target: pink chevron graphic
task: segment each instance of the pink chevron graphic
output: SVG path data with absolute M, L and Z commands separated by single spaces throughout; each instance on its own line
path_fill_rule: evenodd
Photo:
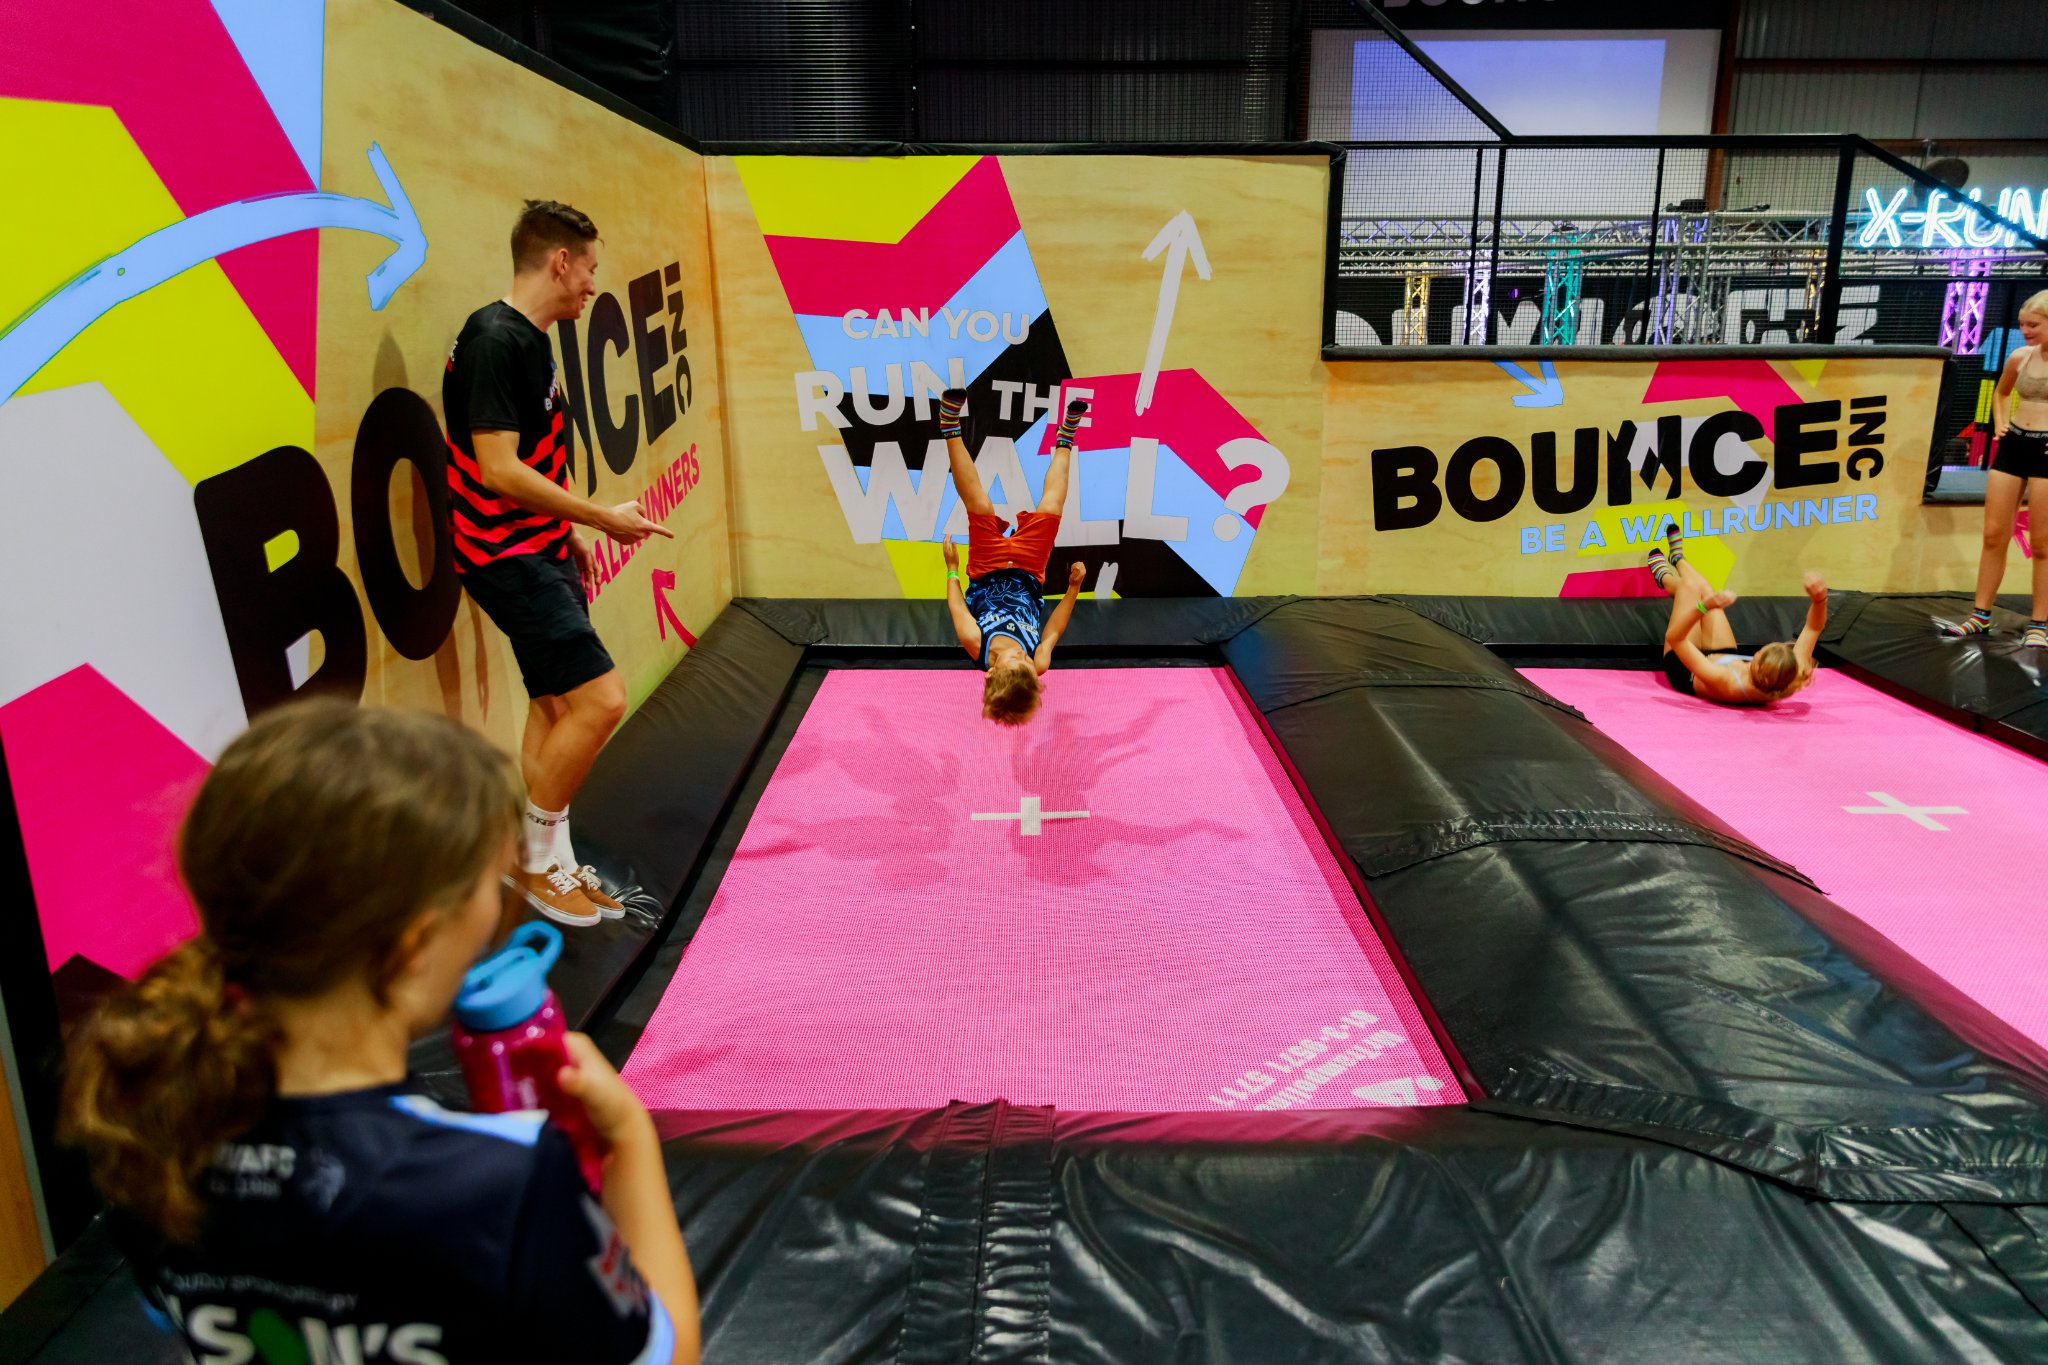
M 1658 363 L 1642 400 L 1644 404 L 1684 401 L 1706 398 L 1727 398 L 1762 423 L 1768 438 L 1775 440 L 1775 411 L 1780 405 L 1801 403 L 1802 398 L 1767 361 L 1758 360 L 1665 360 Z
M 132 980 L 160 955 L 197 932 L 197 918 L 175 874 L 173 835 L 209 765 L 89 665 L 83 665 L 0 707 L 0 731 L 51 970 L 79 954 Z
M 0 96 L 112 108 L 179 207 L 188 216 L 238 200 L 315 188 L 262 92 L 209 0 L 98 0 L 94 3 L 0 3 Z M 246 246 L 218 260 L 249 310 L 310 396 L 314 390 L 317 327 L 318 233 L 309 231 Z
M 1260 470 L 1251 466 L 1230 467 L 1217 452 L 1223 444 L 1242 437 L 1265 439 L 1208 381 L 1193 369 L 1161 370 L 1150 407 L 1142 417 L 1135 413 L 1136 390 L 1141 376 L 1135 373 L 1068 380 L 1053 412 L 1064 411 L 1067 389 L 1091 389 L 1089 424 L 1077 434 L 1076 451 L 1129 449 L 1133 437 L 1153 437 L 1168 447 L 1221 498 L 1239 485 L 1256 481 Z M 1056 418 L 1047 422 L 1037 453 L 1050 455 Z M 1264 505 L 1251 509 L 1244 519 L 1256 529 L 1263 515 Z
M 1021 228 L 996 157 L 978 161 L 901 240 L 893 244 L 782 236 L 764 237 L 793 312 L 802 315 L 839 315 L 853 309 L 941 309 Z
M 1665 596 L 1646 566 L 1575 572 L 1566 575 L 1558 594 L 1559 598 L 1636 598 Z

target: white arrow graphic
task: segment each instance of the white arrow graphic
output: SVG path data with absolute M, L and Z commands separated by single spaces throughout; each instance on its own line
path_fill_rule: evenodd
M 1143 253 L 1143 260 L 1152 260 L 1164 250 L 1167 254 L 1154 324 L 1143 369 L 1136 393 L 1135 412 L 1141 415 L 1148 409 L 1152 398 L 1175 308 L 1183 268 L 1191 255 L 1198 276 L 1204 280 L 1210 279 L 1211 271 L 1194 219 L 1184 209 L 1166 224 Z

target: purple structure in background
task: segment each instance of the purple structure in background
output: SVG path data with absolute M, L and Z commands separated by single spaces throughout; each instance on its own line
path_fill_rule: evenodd
M 1952 279 L 1945 295 L 1939 342 L 1959 355 L 1975 355 L 1982 349 L 1991 260 L 1988 255 L 1977 251 L 1961 250 L 1947 253 L 1950 259 L 1960 263 L 1960 276 Z

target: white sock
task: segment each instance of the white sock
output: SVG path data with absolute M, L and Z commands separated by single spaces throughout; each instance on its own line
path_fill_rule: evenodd
M 557 862 L 556 841 L 558 837 L 566 841 L 567 810 L 549 812 L 528 801 L 523 828 L 522 869 L 529 873 L 543 872 Z
M 569 812 L 566 806 L 560 814 L 559 823 L 555 825 L 552 846 L 554 859 L 564 871 L 575 872 L 581 865 L 576 856 L 571 842 Z

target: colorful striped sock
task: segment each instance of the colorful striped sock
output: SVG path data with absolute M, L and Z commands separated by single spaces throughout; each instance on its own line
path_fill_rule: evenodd
M 968 395 L 965 389 L 947 389 L 941 393 L 938 412 L 941 437 L 950 439 L 961 435 L 961 415 L 967 402 Z
M 2023 647 L 2039 647 L 2048 648 L 2048 621 L 2037 620 L 2030 622 L 2023 634 L 2020 642 Z
M 1667 560 L 1664 550 L 1660 547 L 1653 547 L 1648 553 L 1648 566 L 1659 589 L 1665 588 L 1666 580 L 1676 572 Z
M 1668 555 L 1670 562 L 1674 567 L 1684 561 L 1683 543 L 1684 539 L 1681 525 L 1676 522 L 1668 522 L 1665 527 L 1663 534 L 1669 548 Z
M 1944 623 L 1942 628 L 1944 633 L 1951 636 L 1970 636 L 1988 633 L 1992 630 L 1990 609 L 1976 608 L 1970 617 L 1959 623 Z
M 1074 445 L 1075 434 L 1088 409 L 1087 400 L 1076 398 L 1069 402 L 1064 416 L 1057 428 L 1054 444 L 1055 448 L 1070 448 Z

